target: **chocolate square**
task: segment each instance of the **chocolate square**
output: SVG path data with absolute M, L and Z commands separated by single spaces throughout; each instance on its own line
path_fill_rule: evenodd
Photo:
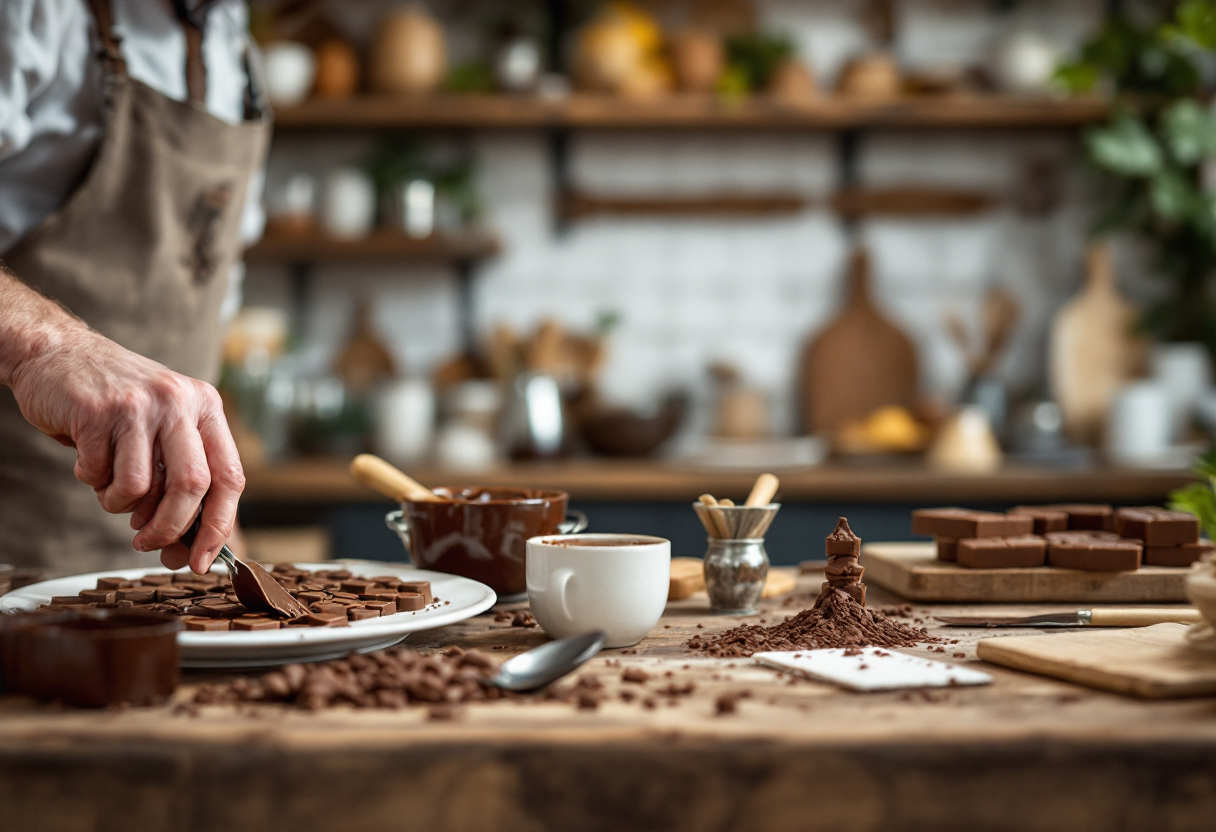
M 191 616 L 187 616 L 183 618 L 184 626 L 187 631 L 228 631 L 231 627 L 231 622 L 225 619 L 220 619 L 206 618 Z
M 1061 540 L 1048 538 L 1048 563 L 1055 567 L 1085 571 L 1133 571 L 1139 568 L 1142 556 L 1142 545 L 1135 540 L 1101 538 Z
M 954 508 L 939 508 L 935 509 L 917 509 L 912 512 L 912 533 L 956 539 L 986 537 L 1018 536 L 1032 533 L 1034 523 L 1030 517 Z
M 280 622 L 276 620 L 265 618 L 240 617 L 231 620 L 231 626 L 232 630 L 245 631 L 274 630 L 280 629 Z
M 956 562 L 959 540 L 951 538 L 936 537 L 937 557 L 938 560 L 949 562 Z
M 1034 535 L 1017 536 L 1019 537 L 965 539 L 958 541 L 957 559 L 960 566 L 978 569 L 1039 567 L 1045 564 L 1047 544 L 1044 538 Z
M 338 627 L 349 626 L 349 622 L 345 610 L 340 614 L 320 614 L 314 613 L 307 616 L 305 618 L 309 626 L 330 627 Z
M 430 581 L 403 581 L 397 584 L 397 588 L 400 593 L 415 593 L 420 594 L 424 597 L 426 605 L 432 603 L 432 591 Z
M 114 603 L 117 599 L 117 590 L 95 589 L 93 590 L 84 590 L 80 592 L 79 597 L 81 600 L 92 603 L 102 603 L 109 604 Z
M 1145 548 L 1143 561 L 1145 565 L 1186 567 L 1191 565 L 1203 557 L 1213 552 L 1214 544 L 1206 539 L 1201 541 L 1174 546 L 1149 546 Z
M 1030 516 L 1034 519 L 1033 533 L 1040 536 L 1050 532 L 1067 530 L 1069 517 L 1066 511 L 1055 508 L 1040 506 L 1018 506 L 1009 510 L 1009 514 Z
M 380 615 L 385 616 L 395 614 L 398 610 L 396 600 L 391 601 L 368 601 L 361 604 L 366 608 L 372 610 L 376 610 Z
M 397 612 L 403 612 L 422 610 L 426 605 L 426 600 L 424 596 L 418 593 L 403 592 L 398 594 L 395 601 Z
M 126 600 L 137 604 L 150 603 L 155 600 L 155 590 L 151 588 L 145 588 L 135 587 L 131 588 L 116 590 L 117 600 Z
M 1199 538 L 1199 521 L 1197 517 L 1187 513 L 1155 507 L 1121 508 L 1115 514 L 1115 531 L 1123 537 L 1141 540 L 1148 546 L 1173 546 L 1197 542 Z
M 353 621 L 363 620 L 367 619 L 380 617 L 380 613 L 375 610 L 359 607 L 352 607 L 347 610 L 348 620 Z
M 1112 506 L 1104 504 L 1055 504 L 1041 507 L 1043 508 L 1064 511 L 1068 516 L 1068 530 L 1114 531 L 1113 519 L 1114 513 Z

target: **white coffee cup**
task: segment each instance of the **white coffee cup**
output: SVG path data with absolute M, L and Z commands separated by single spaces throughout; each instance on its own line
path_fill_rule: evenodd
M 636 644 L 656 625 L 665 608 L 670 581 L 670 542 L 664 538 L 626 534 L 578 534 L 535 537 L 528 540 L 526 548 L 526 584 L 532 612 L 544 631 L 554 639 L 600 630 L 607 632 L 606 647 L 622 647 Z

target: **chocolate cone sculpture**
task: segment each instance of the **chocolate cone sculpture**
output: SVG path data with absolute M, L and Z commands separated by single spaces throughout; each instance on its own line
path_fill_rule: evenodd
M 825 589 L 829 587 L 842 590 L 864 607 L 867 588 L 861 581 L 865 568 L 859 565 L 861 539 L 852 532 L 845 517 L 840 517 L 835 529 L 825 540 L 825 552 L 829 562 L 824 572 L 827 578 Z

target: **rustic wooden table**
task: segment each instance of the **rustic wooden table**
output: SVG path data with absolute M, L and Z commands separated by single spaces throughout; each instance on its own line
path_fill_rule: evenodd
M 208 707 L 194 717 L 171 707 L 104 712 L 56 710 L 16 698 L 0 699 L 0 830 L 176 830 L 183 832 L 254 830 L 601 830 L 1016 829 L 1021 830 L 1212 829 L 1216 818 L 1216 700 L 1144 702 L 985 665 L 996 678 L 991 687 L 857 695 L 807 680 L 783 678 L 748 661 L 702 659 L 682 646 L 692 633 L 712 633 L 739 621 L 708 615 L 703 596 L 672 604 L 657 629 L 632 652 L 608 650 L 580 671 L 598 676 L 611 696 L 595 711 L 560 702 L 511 701 L 465 707 L 450 721 L 430 721 L 425 707 L 386 712 L 334 709 L 314 714 L 268 706 L 254 708 Z M 542 643 L 543 633 L 499 623 L 489 614 L 414 639 L 411 646 L 424 652 L 458 644 L 506 656 Z M 759 617 L 770 623 L 810 605 L 823 576 L 807 574 L 791 597 L 767 602 Z M 930 629 L 960 640 L 944 655 L 921 648 L 909 652 L 973 664 L 979 631 Z M 621 689 L 647 690 L 694 681 L 689 696 L 655 696 L 657 708 L 620 700 Z M 751 690 L 733 715 L 716 715 L 715 700 L 724 692 Z M 641 664 L 653 677 L 644 686 L 622 683 L 622 668 Z M 871 607 L 899 602 L 871 586 Z M 1013 611 L 1008 607 L 955 607 L 953 613 Z M 1058 605 L 1015 608 L 1025 612 L 1065 609 Z M 942 608 L 917 606 L 922 618 Z

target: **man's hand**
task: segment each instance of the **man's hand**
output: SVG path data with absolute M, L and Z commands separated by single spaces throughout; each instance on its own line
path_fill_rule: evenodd
M 188 564 L 199 575 L 206 571 L 233 530 L 238 500 L 244 486 L 244 474 L 216 390 L 209 385 L 176 373 L 105 338 L 4 273 L 0 271 L 0 382 L 11 387 L 24 416 L 34 427 L 77 450 L 76 477 L 94 489 L 103 508 L 110 513 L 132 513 L 131 527 L 138 531 L 133 546 L 140 551 L 162 550 L 162 563 L 173 570 Z M 176 542 L 198 514 L 204 495 L 202 525 L 191 550 Z

